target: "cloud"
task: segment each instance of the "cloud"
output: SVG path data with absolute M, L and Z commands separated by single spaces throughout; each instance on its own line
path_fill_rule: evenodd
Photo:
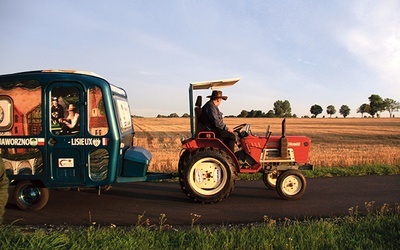
M 351 22 L 346 23 L 347 27 L 342 27 L 337 34 L 337 38 L 344 47 L 361 62 L 369 66 L 380 78 L 384 83 L 385 86 L 390 87 L 393 91 L 397 90 L 400 91 L 399 83 L 400 75 L 400 2 L 396 1 L 358 1 L 352 6 L 351 13 L 354 18 Z

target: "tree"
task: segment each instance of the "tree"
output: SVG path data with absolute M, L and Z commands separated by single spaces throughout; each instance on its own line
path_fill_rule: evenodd
M 250 110 L 252 111 L 248 112 L 248 116 L 246 117 L 255 117 L 256 111 L 254 110 Z
M 314 115 L 315 119 L 319 113 L 320 114 L 321 114 L 323 110 L 322 107 L 316 104 L 315 103 L 312 107 L 311 105 L 310 112 L 310 113 Z
M 248 112 L 246 110 L 242 110 L 240 114 L 239 113 L 238 117 L 247 117 L 248 116 Z
M 336 113 L 336 110 L 334 106 L 333 105 L 329 105 L 326 109 L 327 114 L 331 115 L 329 116 L 332 117 L 332 115 Z
M 389 98 L 385 98 L 383 102 L 384 104 L 384 109 L 389 112 L 390 117 L 392 117 L 392 113 L 395 112 L 399 111 L 400 107 L 400 103 L 394 100 Z
M 275 114 L 273 110 L 269 110 L 266 115 L 266 117 L 270 118 L 275 117 Z
M 339 111 L 340 114 L 343 115 L 344 119 L 345 118 L 350 114 L 350 110 L 352 110 L 346 105 L 342 105 Z
M 370 103 L 370 109 L 369 114 L 373 116 L 374 117 L 377 113 L 382 111 L 386 109 L 384 109 L 384 104 L 383 100 L 379 95 L 373 94 L 369 97 Z
M 289 101 L 288 100 L 282 101 L 283 100 L 279 100 L 274 103 L 274 108 L 275 116 L 278 117 L 291 117 L 291 106 Z
M 362 104 L 357 110 L 357 113 L 361 113 L 362 118 L 364 115 L 362 114 L 366 113 L 370 113 L 370 105 L 366 103 Z

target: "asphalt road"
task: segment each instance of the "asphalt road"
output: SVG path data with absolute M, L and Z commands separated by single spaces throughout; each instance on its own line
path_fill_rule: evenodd
M 195 203 L 185 196 L 177 182 L 116 184 L 111 190 L 104 192 L 99 196 L 94 189 L 65 191 L 61 190 L 51 190 L 49 203 L 40 211 L 20 211 L 11 199 L 6 207 L 5 224 L 26 225 L 89 225 L 93 223 L 105 226 L 113 224 L 119 226 L 137 225 L 139 216 L 143 215 L 141 223 L 148 219 L 151 225 L 160 225 L 160 214 L 165 214 L 166 223 L 172 226 L 180 226 L 191 225 L 192 219 L 196 218 L 195 225 L 226 225 L 259 222 L 263 221 L 264 215 L 276 220 L 330 217 L 348 215 L 349 208 L 358 206 L 358 211 L 362 213 L 366 211 L 365 202 L 374 202 L 375 209 L 386 203 L 393 207 L 400 204 L 400 175 L 391 176 L 376 176 L 321 178 L 307 179 L 307 190 L 303 197 L 296 201 L 288 201 L 281 199 L 277 193 L 266 188 L 261 180 L 257 181 L 238 181 L 231 195 L 219 203 L 213 204 L 203 204 Z M 194 214 L 201 216 L 198 219 Z

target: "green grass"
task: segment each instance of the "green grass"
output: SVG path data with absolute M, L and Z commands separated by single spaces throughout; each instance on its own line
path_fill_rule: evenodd
M 277 221 L 264 217 L 264 223 L 242 226 L 201 227 L 194 225 L 188 228 L 172 228 L 168 225 L 136 226 L 120 228 L 114 227 L 100 227 L 94 226 L 73 228 L 69 227 L 36 229 L 6 225 L 0 226 L 0 249 L 98 249 L 200 249 L 204 250 L 211 249 L 399 249 L 400 243 L 400 221 L 399 208 L 392 209 L 385 205 L 375 213 L 371 213 L 366 216 L 360 216 L 353 209 L 350 215 L 341 218 L 298 221 L 292 221 L 288 219 Z
M 302 172 L 306 178 L 326 177 L 354 176 L 379 175 L 393 175 L 400 174 L 400 164 L 396 165 L 364 165 L 345 167 L 314 167 L 314 170 L 303 170 Z M 257 173 L 253 174 L 241 174 L 237 177 L 242 180 L 256 180 L 261 179 L 262 175 L 261 173 Z
M 304 171 L 306 177 L 312 178 L 313 177 L 327 177 L 350 176 L 355 176 L 378 175 L 391 175 L 400 174 L 400 164 L 396 165 L 364 165 L 345 167 L 318 167 L 311 171 Z

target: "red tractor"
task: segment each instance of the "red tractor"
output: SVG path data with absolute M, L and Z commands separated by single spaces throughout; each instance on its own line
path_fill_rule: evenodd
M 285 136 L 286 120 L 282 120 L 282 133 L 278 136 L 272 136 L 268 126 L 265 136 L 259 136 L 252 134 L 249 124 L 242 124 L 234 128 L 237 139 L 235 152 L 232 152 L 212 131 L 197 131 L 197 119 L 201 113 L 202 97 L 198 95 L 194 108 L 193 101 L 193 90 L 216 89 L 233 85 L 240 79 L 228 79 L 226 80 L 191 83 L 189 89 L 189 100 L 191 124 L 191 138 L 182 141 L 182 150 L 178 168 L 180 185 L 185 194 L 195 201 L 203 203 L 213 203 L 221 201 L 232 192 L 238 174 L 262 172 L 265 185 L 270 189 L 276 189 L 278 193 L 284 200 L 297 200 L 304 194 L 306 187 L 306 180 L 304 176 L 299 170 L 311 170 L 313 166 L 308 163 L 308 155 L 312 141 L 306 136 Z

